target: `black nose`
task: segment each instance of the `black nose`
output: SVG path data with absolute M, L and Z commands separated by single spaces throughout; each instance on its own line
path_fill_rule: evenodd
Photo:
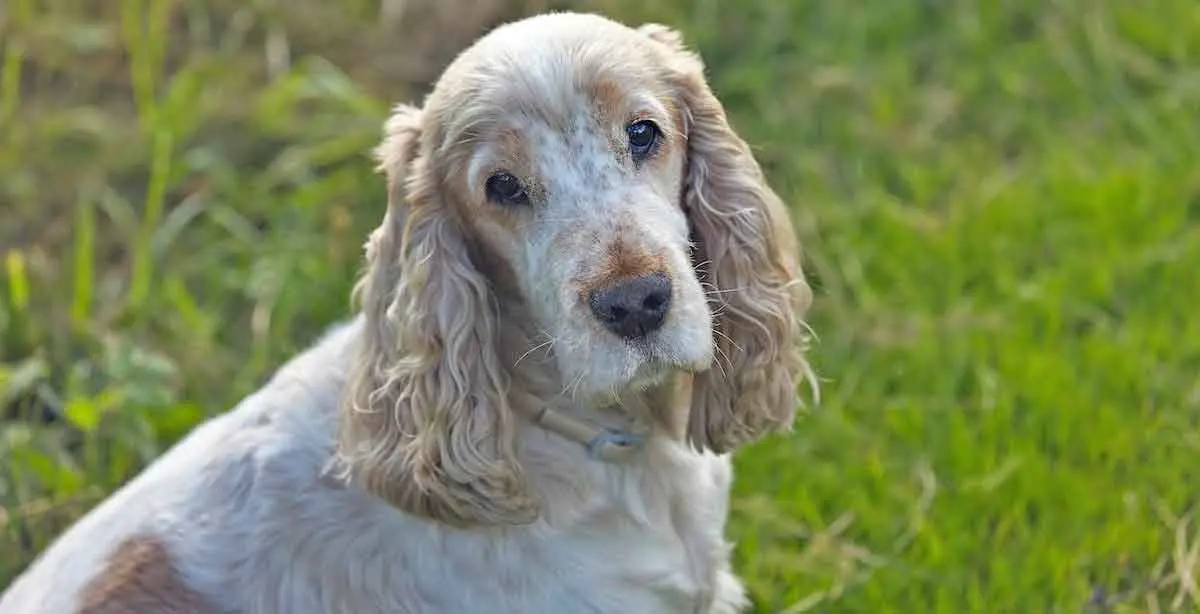
M 599 321 L 615 334 L 629 339 L 640 338 L 661 327 L 669 307 L 671 298 L 671 281 L 664 273 L 654 273 L 625 280 L 590 293 L 589 304 L 592 311 Z

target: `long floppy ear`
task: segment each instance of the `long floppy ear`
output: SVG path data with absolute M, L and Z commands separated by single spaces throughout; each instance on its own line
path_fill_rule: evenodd
M 389 206 L 382 224 L 372 235 L 367 247 L 367 270 L 355 289 L 365 319 L 360 347 L 346 391 L 339 421 L 339 451 L 347 477 L 403 511 L 457 525 L 531 523 L 538 511 L 527 493 L 515 450 L 516 421 L 507 399 L 508 374 L 496 351 L 498 325 L 489 283 L 471 262 L 468 238 L 460 220 L 441 199 L 429 158 L 422 152 L 422 111 L 398 105 L 385 127 L 385 139 L 376 151 L 380 170 L 387 175 Z
M 816 393 L 816 383 L 804 358 L 806 328 L 802 320 L 811 302 L 811 291 L 800 268 L 799 246 L 785 206 L 767 183 L 747 144 L 731 129 L 722 106 L 707 84 L 701 57 L 685 49 L 679 32 L 658 24 L 646 24 L 640 32 L 664 46 L 668 75 L 681 101 L 686 122 L 687 150 L 683 203 L 694 236 L 696 269 L 706 287 L 714 315 L 716 357 L 722 364 L 696 377 L 687 436 L 694 446 L 724 453 L 773 431 L 790 429 L 796 412 L 798 379 L 804 377 Z

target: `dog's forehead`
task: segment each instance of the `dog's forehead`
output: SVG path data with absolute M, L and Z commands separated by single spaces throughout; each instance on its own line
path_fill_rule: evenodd
M 490 115 L 494 118 L 517 115 L 544 120 L 551 124 L 563 121 L 581 109 L 599 106 L 601 111 L 636 103 L 637 98 L 653 98 L 662 88 L 658 81 L 649 39 L 635 30 L 603 18 L 584 14 L 550 14 L 527 19 L 497 28 L 466 50 L 447 68 L 435 89 L 451 115 Z
M 601 16 L 583 13 L 548 13 L 527 18 L 502 25 L 485 34 L 463 52 L 461 59 L 469 59 L 473 57 L 493 57 L 499 54 L 525 54 L 539 50 L 570 50 L 590 45 L 603 47 L 611 54 L 648 40 L 648 36 L 630 27 Z

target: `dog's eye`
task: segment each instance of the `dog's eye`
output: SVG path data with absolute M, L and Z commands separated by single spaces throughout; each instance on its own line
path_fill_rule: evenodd
M 653 121 L 642 120 L 630 124 L 627 129 L 630 150 L 635 160 L 641 160 L 649 155 L 657 142 L 660 132 L 659 128 Z
M 486 185 L 487 198 L 499 204 L 514 205 L 523 204 L 528 201 L 528 196 L 519 179 L 510 173 L 504 172 L 497 172 L 488 178 Z

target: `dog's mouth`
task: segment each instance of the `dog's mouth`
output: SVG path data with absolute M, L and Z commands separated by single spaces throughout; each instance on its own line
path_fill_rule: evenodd
M 681 353 L 663 343 L 650 339 L 630 343 L 639 360 L 629 383 L 632 387 L 644 380 L 660 381 L 668 374 L 674 372 L 699 373 L 707 370 L 711 365 L 711 352 L 695 351 Z

